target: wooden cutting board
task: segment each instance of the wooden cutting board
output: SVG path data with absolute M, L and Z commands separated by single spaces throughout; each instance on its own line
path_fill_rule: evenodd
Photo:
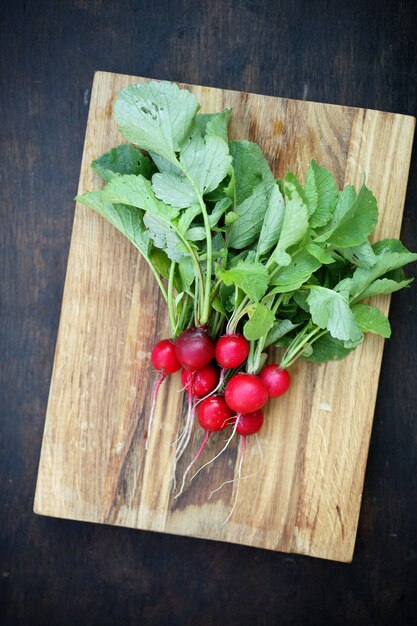
M 292 387 L 286 396 L 268 404 L 266 425 L 259 436 L 264 460 L 258 476 L 241 481 L 237 506 L 229 522 L 224 524 L 235 495 L 236 483 L 230 483 L 208 499 L 211 491 L 234 476 L 239 456 L 239 441 L 189 485 L 182 496 L 174 501 L 171 489 L 172 445 L 183 422 L 179 375 L 162 386 L 157 406 L 155 423 L 147 452 L 143 437 L 155 377 L 148 358 L 155 341 L 169 335 L 168 320 L 154 280 L 137 251 L 118 232 L 90 209 L 77 205 L 75 215 L 35 499 L 34 510 L 39 514 L 226 541 L 342 561 L 352 560 L 384 341 L 372 335 L 344 361 L 319 366 L 300 362 L 292 368 Z M 303 181 L 311 158 L 331 169 L 341 186 L 348 183 L 360 186 L 364 177 L 377 198 L 380 210 L 377 238 L 399 236 L 415 122 L 412 117 L 370 110 L 284 99 L 190 85 L 206 113 L 232 106 L 231 137 L 259 142 L 277 177 L 292 169 Z M 88 164 L 103 152 L 123 141 L 112 115 L 117 92 L 127 84 L 147 79 L 100 72 L 94 78 L 78 193 L 96 189 L 101 183 Z M 249 442 L 242 474 L 249 475 L 259 469 L 259 449 L 252 437 Z M 224 433 L 212 437 L 201 462 L 211 459 L 224 439 Z M 189 451 L 178 469 L 180 475 L 199 445 L 201 433 L 197 427 Z M 390 297 L 381 297 L 377 303 L 387 314 Z

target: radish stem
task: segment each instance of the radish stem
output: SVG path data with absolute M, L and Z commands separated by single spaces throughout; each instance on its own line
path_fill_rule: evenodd
M 168 298 L 167 303 L 170 321 L 172 329 L 173 335 L 175 336 L 177 325 L 175 317 L 173 297 L 173 287 L 176 263 L 172 261 L 169 272 L 168 287 L 168 294 L 167 292 Z

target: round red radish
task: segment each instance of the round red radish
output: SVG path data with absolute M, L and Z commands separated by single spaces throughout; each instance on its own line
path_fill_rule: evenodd
M 266 387 L 268 391 L 269 397 L 274 398 L 283 395 L 288 389 L 290 385 L 290 377 L 286 369 L 280 369 L 278 365 L 274 364 L 271 364 L 264 367 L 260 372 L 259 376 Z
M 165 339 L 156 343 L 151 353 L 151 360 L 155 369 L 165 375 L 174 373 L 180 369 L 181 365 L 176 356 L 175 349 L 175 342 L 171 339 Z
M 200 426 L 205 430 L 211 432 L 223 430 L 229 425 L 230 419 L 233 415 L 233 411 L 227 405 L 223 396 L 212 396 L 205 399 L 199 404 L 197 416 Z
M 207 331 L 203 326 L 198 328 L 191 328 L 184 331 L 177 339 L 175 345 L 175 351 L 176 357 L 183 367 L 192 371 L 198 370 L 209 364 L 214 357 L 214 344 Z
M 231 378 L 226 387 L 225 392 L 225 399 L 228 406 L 235 411 L 242 414 L 254 412 L 261 408 L 268 401 L 268 391 L 261 379 L 256 375 L 244 373 L 238 373 Z
M 215 351 L 216 361 L 222 368 L 231 369 L 238 367 L 247 359 L 249 352 L 249 343 L 243 335 L 236 333 L 232 334 L 228 334 L 220 337 L 216 344 Z
M 202 398 L 214 390 L 218 384 L 219 378 L 219 371 L 215 366 L 211 364 L 203 368 L 194 372 L 184 369 L 182 371 L 181 376 L 183 387 L 187 388 L 190 384 L 192 393 L 197 398 Z
M 236 432 L 241 435 L 245 436 L 254 434 L 260 430 L 263 424 L 264 418 L 263 414 L 261 410 L 257 410 L 257 411 L 245 414 L 241 414 L 236 418 L 237 420 Z

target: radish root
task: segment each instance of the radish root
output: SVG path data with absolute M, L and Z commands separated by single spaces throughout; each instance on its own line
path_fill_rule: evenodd
M 171 445 L 177 444 L 177 449 L 174 456 L 172 480 L 173 480 L 173 491 L 176 487 L 176 471 L 177 465 L 185 450 L 190 440 L 191 436 L 195 413 L 195 405 L 193 406 L 192 384 L 190 383 L 186 386 L 188 395 L 188 407 L 186 423 L 184 428 L 180 435 Z
M 232 515 L 235 509 L 237 503 L 239 492 L 241 477 L 242 469 L 246 448 L 246 437 L 244 434 L 242 437 L 242 443 L 241 454 L 238 469 L 238 474 L 236 479 L 237 483 L 236 491 L 234 501 L 231 509 L 227 517 L 222 524 L 223 526 L 228 522 Z
M 152 426 L 154 418 L 156 403 L 159 388 L 165 377 L 165 373 L 161 373 L 157 380 L 155 384 L 154 389 L 152 396 L 152 401 L 149 420 L 147 429 L 145 435 L 146 439 L 145 448 L 146 451 L 148 448 L 148 444 Z
M 191 383 L 188 387 L 188 407 L 186 424 L 184 429 L 178 441 L 178 447 L 176 451 L 175 457 L 175 461 L 178 462 L 184 452 L 189 441 L 191 436 L 192 429 L 195 412 L 195 408 L 193 404 L 192 385 L 191 387 Z
M 191 462 L 186 469 L 184 473 L 180 490 L 176 495 L 174 499 L 178 498 L 182 493 L 184 489 L 186 477 L 193 466 L 197 461 L 204 449 L 211 434 L 209 431 L 205 431 L 205 433 L 201 444 L 196 454 Z
M 235 434 L 238 422 L 237 418 L 234 425 L 232 433 L 228 439 L 227 439 L 225 444 L 221 451 L 214 457 L 199 468 L 196 473 L 192 476 L 191 481 L 195 478 L 200 471 L 207 466 L 212 463 L 226 450 Z
M 257 433 L 255 435 L 260 458 L 260 462 L 258 467 L 256 471 L 248 475 L 240 477 L 240 480 L 246 480 L 255 477 L 261 470 L 263 466 L 263 454 Z M 227 484 L 234 483 L 239 478 L 235 477 L 235 478 L 225 481 L 218 487 L 211 492 L 208 497 L 210 499 L 214 493 L 219 491 Z

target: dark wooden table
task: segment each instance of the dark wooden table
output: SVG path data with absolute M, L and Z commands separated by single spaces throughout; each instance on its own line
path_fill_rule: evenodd
M 1 106 L 0 131 L 2 151 L 0 189 L 2 210 L 1 390 L 0 508 L 1 624 L 58 625 L 161 624 L 169 626 L 193 624 L 265 625 L 412 624 L 417 623 L 417 382 L 417 286 L 394 297 L 390 314 L 394 333 L 385 350 L 354 563 L 347 565 L 217 543 L 39 517 L 31 512 L 65 272 L 92 77 L 97 69 L 169 79 L 295 98 L 360 106 L 417 115 L 416 3 L 395 0 L 332 2 L 289 0 L 272 2 L 218 0 L 197 2 L 80 0 L 64 2 L 10 0 L 2 5 L 0 47 Z M 414 151 L 402 233 L 403 243 L 417 251 L 417 163 Z

